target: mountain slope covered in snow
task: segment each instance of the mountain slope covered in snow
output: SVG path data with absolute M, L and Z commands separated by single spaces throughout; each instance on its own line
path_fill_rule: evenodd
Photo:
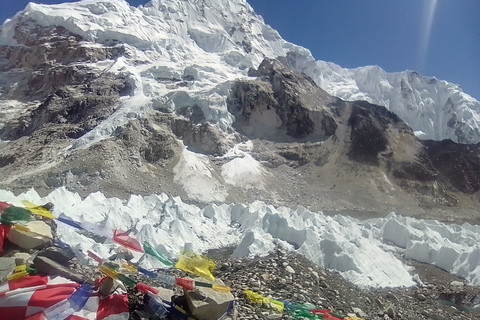
M 128 114 L 139 112 L 148 107 L 161 105 L 173 109 L 181 108 L 186 102 L 184 96 L 167 92 L 164 84 L 159 83 L 159 79 L 196 79 L 195 83 L 181 91 L 188 92 L 189 99 L 195 100 L 206 114 L 206 120 L 216 122 L 224 129 L 232 123 L 232 116 L 224 111 L 225 81 L 245 76 L 249 67 L 257 67 L 264 57 L 285 57 L 286 63 L 296 71 L 305 72 L 321 87 L 331 94 L 347 100 L 366 100 L 375 104 L 384 106 L 398 115 L 423 139 L 443 140 L 448 139 L 462 143 L 480 143 L 480 103 L 453 84 L 433 78 L 427 78 L 411 71 L 389 74 L 375 66 L 352 69 L 345 69 L 332 63 L 315 60 L 308 50 L 284 41 L 279 34 L 265 23 L 244 0 L 229 1 L 211 0 L 182 1 L 178 0 L 160 1 L 154 0 L 139 8 L 130 7 L 126 1 L 110 1 L 88 0 L 73 4 L 47 5 L 29 4 L 25 10 L 3 25 L 0 34 L 0 45 L 23 46 L 27 38 L 34 38 L 38 33 L 32 32 L 36 25 L 44 27 L 61 26 L 91 46 L 124 44 L 128 54 L 107 63 L 97 63 L 98 71 L 124 73 L 133 88 L 135 97 L 123 102 L 123 112 L 118 112 L 110 123 L 103 125 L 83 139 L 78 145 L 110 133 Z M 200 91 L 211 93 L 208 99 L 197 97 Z M 6 98 L 4 93 L 2 100 L 8 99 L 11 106 L 17 105 L 16 99 Z

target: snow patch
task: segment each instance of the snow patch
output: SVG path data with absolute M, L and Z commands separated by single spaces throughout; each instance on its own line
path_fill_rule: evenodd
M 179 161 L 173 170 L 174 174 L 174 181 L 182 186 L 184 190 L 191 198 L 206 202 L 213 201 L 224 201 L 228 194 L 228 190 L 219 179 L 215 176 L 215 172 L 211 165 L 207 156 L 195 153 L 190 151 L 186 148 L 184 148 Z
M 262 165 L 249 154 L 246 154 L 242 157 L 233 159 L 222 166 L 222 176 L 225 182 L 231 185 L 244 188 L 263 188 L 263 177 L 266 173 L 266 172 Z

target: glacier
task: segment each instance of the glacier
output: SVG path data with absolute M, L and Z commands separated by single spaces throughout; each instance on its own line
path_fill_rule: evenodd
M 312 212 L 302 207 L 295 210 L 285 207 L 275 207 L 260 201 L 248 204 L 210 204 L 203 208 L 185 203 L 180 198 L 162 194 L 145 196 L 131 195 L 129 199 L 107 198 L 100 192 L 93 193 L 82 199 L 77 193 L 73 193 L 64 188 L 58 188 L 45 197 L 41 197 L 33 189 L 16 196 L 11 191 L 0 190 L 0 200 L 21 206 L 21 200 L 28 200 L 37 204 L 51 202 L 55 204 L 53 212 L 56 216 L 63 214 L 78 222 L 90 232 L 111 238 L 114 229 L 131 230 L 133 236 L 142 241 L 147 241 L 168 258 L 174 259 L 185 245 L 191 245 L 198 252 L 229 246 L 235 246 L 233 257 L 265 255 L 277 247 L 297 252 L 322 267 L 338 273 L 359 287 L 396 287 L 417 285 L 411 269 L 402 262 L 402 257 L 434 265 L 466 280 L 473 285 L 480 285 L 480 226 L 447 224 L 431 220 L 421 220 L 390 213 L 386 217 L 361 221 L 344 215 L 327 216 L 321 212 Z M 72 227 L 58 222 L 57 234 L 60 240 L 71 245 L 83 259 L 83 263 L 92 263 L 84 255 L 89 249 L 107 259 L 117 247 L 110 239 L 103 244 L 94 241 Z M 165 267 L 152 259 L 142 259 L 141 263 L 148 268 Z M 138 260 L 141 254 L 133 253 Z
M 78 148 L 107 137 L 120 125 L 153 109 L 175 110 L 187 105 L 197 104 L 205 114 L 205 120 L 216 124 L 225 131 L 235 119 L 227 110 L 225 101 L 231 81 L 248 77 L 248 69 L 257 67 L 264 58 L 280 58 L 292 69 L 309 75 L 316 83 L 330 94 L 346 100 L 365 100 L 385 107 L 399 116 L 417 133 L 419 138 L 438 140 L 448 139 L 462 143 L 480 143 L 480 102 L 465 93 L 458 85 L 430 77 L 425 77 L 413 71 L 387 73 L 378 66 L 370 66 L 353 69 L 345 69 L 333 63 L 314 59 L 309 50 L 286 41 L 257 14 L 245 0 L 196 0 L 192 1 L 170 0 L 165 1 L 153 0 L 142 6 L 132 7 L 125 1 L 86 0 L 75 3 L 48 5 L 29 3 L 25 9 L 3 24 L 0 33 L 0 46 L 21 46 L 15 39 L 15 29 L 18 24 L 27 24 L 27 28 L 35 28 L 25 21 L 44 27 L 61 26 L 82 38 L 84 46 L 123 45 L 126 51 L 125 55 L 114 60 L 87 63 L 99 72 L 112 72 L 125 75 L 134 89 L 134 94 L 124 99 L 116 112 L 101 125 L 76 141 L 73 147 Z M 172 87 L 158 79 L 187 79 L 187 87 Z M 0 105 L 0 113 L 9 113 L 4 109 L 14 106 L 16 111 L 28 108 L 24 103 L 11 102 Z

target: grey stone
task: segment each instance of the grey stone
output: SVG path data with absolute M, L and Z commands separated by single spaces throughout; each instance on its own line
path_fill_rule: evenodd
M 367 315 L 364 311 L 357 307 L 352 307 L 352 311 L 359 317 L 362 318 L 366 318 L 367 316 Z
M 423 301 L 427 300 L 426 299 L 426 296 L 424 294 L 420 293 L 419 292 L 416 296 L 418 300 Z
M 424 310 L 426 311 L 421 311 L 421 315 L 422 314 L 430 319 L 435 320 L 448 320 L 450 319 L 442 315 L 438 314 L 438 311 L 428 310 Z
M 290 266 L 288 264 L 285 268 L 285 270 L 291 274 L 295 274 L 295 270 Z
M 19 246 L 24 249 L 28 250 L 41 247 L 45 245 L 51 241 L 53 237 L 51 232 L 51 228 L 45 222 L 41 221 L 32 221 L 26 223 L 25 227 L 29 229 L 29 231 L 25 231 L 18 228 L 12 227 L 8 234 L 8 239 L 13 243 Z
M 12 256 L 15 260 L 15 263 L 17 266 L 22 265 L 26 265 L 31 256 L 29 253 L 21 252 L 17 252 Z
M 455 287 L 463 287 L 464 285 L 464 283 L 459 281 L 452 281 L 450 284 L 450 286 Z
M 393 319 L 394 317 L 395 319 L 396 313 L 395 309 L 393 305 L 389 305 L 386 309 L 385 312 L 389 317 Z
M 172 296 L 174 296 L 174 294 L 173 290 L 168 289 L 161 287 L 156 287 L 154 288 L 160 291 L 157 294 L 161 299 L 167 301 L 171 301 Z
M 11 273 L 12 273 L 16 266 L 15 263 L 15 259 L 11 257 L 0 257 L 0 279 L 1 283 L 3 283 Z
M 185 297 L 191 314 L 201 320 L 215 320 L 221 317 L 228 309 L 231 302 L 234 301 L 234 296 L 230 293 L 218 292 L 210 288 L 200 287 L 196 287 L 195 291 L 185 291 Z M 215 280 L 214 284 L 221 285 L 225 285 L 219 280 Z M 194 280 L 205 282 L 205 279 L 198 278 Z
M 46 257 L 37 256 L 34 260 L 34 267 L 38 274 L 54 275 L 61 276 L 79 283 L 83 283 L 86 282 L 93 285 L 93 282 L 80 274 L 76 273 L 56 262 Z
M 48 258 L 64 266 L 68 267 L 69 265 L 69 261 L 75 257 L 75 255 L 72 251 L 54 246 L 50 246 L 42 250 L 38 253 L 38 256 L 43 256 Z
M 398 297 L 394 294 L 390 292 L 389 291 L 386 295 L 386 298 L 391 300 L 398 301 L 399 301 Z
M 102 295 L 107 296 L 111 295 L 113 293 L 120 287 L 124 289 L 123 283 L 118 280 L 107 277 L 101 282 L 99 289 L 99 291 Z

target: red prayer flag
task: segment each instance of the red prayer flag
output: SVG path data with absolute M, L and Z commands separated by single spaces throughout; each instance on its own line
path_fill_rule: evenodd
M 139 252 L 143 253 L 144 251 L 141 245 L 137 240 L 133 238 L 128 235 L 128 232 L 124 232 L 119 230 L 114 230 L 114 232 L 113 241 L 116 243 L 133 251 Z
M 323 319 L 326 320 L 344 320 L 341 318 L 336 317 L 331 314 L 322 314 Z
M 5 238 L 6 239 L 11 227 L 12 226 L 0 224 L 0 253 L 3 253 L 3 248 Z
M 180 278 L 176 278 L 176 285 L 181 287 L 185 289 L 186 290 L 194 290 L 194 281 L 189 279 Z
M 139 292 L 146 293 L 150 292 L 156 295 L 157 294 L 159 293 L 159 290 L 155 288 L 153 288 L 143 283 L 139 282 L 140 283 L 137 283 L 136 287 Z
M 68 298 L 79 286 L 79 284 L 60 277 L 53 278 L 41 276 L 30 276 L 17 280 L 8 282 L 0 285 L 0 320 L 46 320 L 42 311 L 51 306 Z M 128 302 L 126 294 L 112 295 L 101 299 L 97 294 L 92 294 L 83 308 L 67 317 L 66 320 L 127 320 L 129 316 Z
M 11 206 L 11 204 L 1 201 L 0 202 L 0 213 L 1 213 L 7 208 Z

